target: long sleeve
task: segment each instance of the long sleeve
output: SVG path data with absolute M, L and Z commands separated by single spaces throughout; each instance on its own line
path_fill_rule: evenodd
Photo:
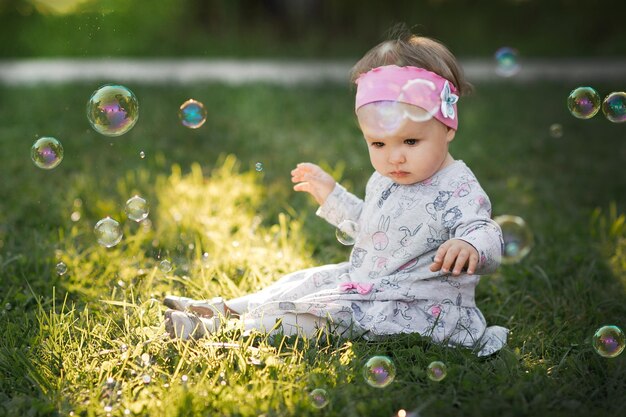
M 494 272 L 500 264 L 503 248 L 503 241 L 501 228 L 496 222 L 491 219 L 491 205 L 489 199 L 480 188 L 479 188 L 458 202 L 463 214 L 461 219 L 450 231 L 450 237 L 460 239 L 469 243 L 479 252 L 479 261 L 476 274 L 486 274 Z
M 319 208 L 316 213 L 319 216 L 327 221 L 334 226 L 338 226 L 342 221 L 347 220 L 358 222 L 364 204 L 363 200 L 348 192 L 344 187 L 337 183 L 335 187 L 324 203 Z

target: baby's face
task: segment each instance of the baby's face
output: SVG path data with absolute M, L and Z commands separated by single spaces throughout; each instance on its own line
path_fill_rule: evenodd
M 413 105 L 395 102 L 376 102 L 365 105 L 358 109 L 357 114 L 358 121 L 368 147 L 371 162 L 376 171 L 399 184 L 412 184 L 428 179 L 446 165 L 453 161 L 448 152 L 449 143 L 454 139 L 455 131 L 433 118 L 429 118 L 426 112 Z

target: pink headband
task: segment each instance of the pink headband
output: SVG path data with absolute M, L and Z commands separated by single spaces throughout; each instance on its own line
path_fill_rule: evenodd
M 375 68 L 359 76 L 356 81 L 357 87 L 355 111 L 365 104 L 382 101 L 395 101 L 418 106 L 445 125 L 455 130 L 458 126 L 457 107 L 458 96 L 455 86 L 447 80 L 439 75 L 425 69 L 411 66 L 401 67 L 394 65 L 388 65 Z

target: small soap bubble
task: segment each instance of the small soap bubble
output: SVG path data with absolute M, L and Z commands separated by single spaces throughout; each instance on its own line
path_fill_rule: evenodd
M 66 274 L 67 270 L 68 269 L 66 264 L 63 262 L 58 262 L 56 266 L 56 271 L 57 275 L 61 276 Z
M 549 129 L 550 133 L 550 136 L 554 138 L 561 138 L 563 135 L 563 128 L 561 124 L 556 123 L 551 125 Z
M 141 159 L 144 159 L 145 157 L 146 156 L 144 151 L 140 151 L 139 155 Z
M 144 384 L 149 384 L 151 383 L 151 379 L 150 375 L 145 374 L 144 376 L 143 374 L 142 380 Z
M 626 92 L 614 92 L 606 96 L 602 104 L 602 110 L 606 118 L 613 123 L 617 123 L 626 122 Z
M 81 213 L 77 211 L 73 211 L 75 212 L 72 212 L 70 218 L 73 222 L 77 222 L 79 221 L 81 217 Z
M 139 109 L 138 101 L 135 95 L 127 87 L 120 85 L 105 85 L 94 91 L 87 104 L 87 116 L 90 123 L 94 130 L 103 135 L 113 137 L 122 135 L 127 132 L 134 126 L 138 119 Z
M 612 325 L 606 325 L 598 329 L 593 336 L 592 343 L 595 350 L 600 356 L 607 358 L 614 358 L 621 354 L 625 347 L 625 336 L 622 330 L 618 326 Z
M 439 382 L 445 378 L 447 374 L 447 370 L 446 365 L 442 362 L 438 361 L 434 361 L 428 365 L 427 370 L 428 377 L 433 381 Z
M 358 233 L 359 228 L 357 223 L 351 220 L 344 220 L 337 226 L 336 233 L 336 237 L 338 241 L 342 244 L 347 246 L 354 245 L 356 237 Z
M 325 389 L 318 388 L 311 391 L 309 395 L 312 405 L 316 408 L 320 409 L 326 406 L 329 402 L 328 394 Z
M 200 127 L 205 123 L 206 119 L 207 113 L 202 102 L 190 99 L 183 103 L 180 107 L 179 112 L 179 116 L 183 125 L 187 127 L 192 129 L 196 129 Z
M 385 356 L 374 356 L 367 361 L 363 369 L 363 375 L 366 381 L 370 386 L 378 388 L 384 388 L 393 382 L 396 374 L 396 369 L 391 359 Z
M 62 161 L 64 152 L 63 147 L 57 139 L 52 137 L 42 137 L 33 144 L 31 148 L 31 159 L 37 167 L 44 169 L 52 169 L 59 165 Z
M 159 268 L 163 273 L 167 273 L 171 271 L 172 269 L 172 265 L 170 261 L 168 260 L 162 260 L 159 264 Z
M 110 217 L 107 217 L 97 222 L 94 228 L 97 240 L 99 244 L 108 248 L 112 247 L 118 244 L 121 240 L 123 236 L 122 228 L 118 222 Z
M 255 168 L 257 172 L 259 172 L 263 171 L 264 167 L 262 163 L 261 162 L 257 162 L 255 165 Z
M 509 47 L 501 47 L 494 54 L 496 62 L 496 73 L 503 77 L 510 77 L 516 75 L 520 71 L 521 67 L 519 63 L 518 52 L 516 49 Z
M 570 112 L 574 117 L 581 119 L 588 119 L 596 115 L 601 106 L 601 99 L 596 90 L 590 87 L 578 87 L 571 92 L 567 100 L 567 105 Z
M 188 377 L 187 375 L 182 375 L 181 377 L 181 381 L 184 385 L 185 384 L 187 383 L 189 378 Z
M 147 201 L 143 198 L 137 195 L 136 195 L 127 200 L 125 207 L 125 212 L 128 218 L 136 222 L 140 222 L 147 218 L 149 213 L 149 205 Z
M 208 267 L 210 264 L 210 256 L 208 252 L 204 252 L 202 256 L 202 265 L 206 267 Z
M 504 251 L 502 257 L 502 264 L 512 264 L 518 262 L 528 254 L 532 248 L 533 244 L 533 235 L 526 223 L 521 217 L 510 215 L 502 215 L 493 218 L 501 227 L 504 241 Z
M 143 353 L 141 356 L 141 360 L 144 367 L 149 366 L 151 361 L 151 358 L 149 354 L 147 353 Z

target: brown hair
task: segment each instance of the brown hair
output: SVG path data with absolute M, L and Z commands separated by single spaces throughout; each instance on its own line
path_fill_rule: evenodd
M 353 67 L 350 73 L 350 79 L 353 84 L 359 75 L 377 67 L 386 65 L 409 66 L 414 66 L 426 69 L 439 75 L 450 81 L 457 89 L 459 95 L 466 95 L 473 90 L 472 85 L 466 80 L 462 68 L 448 48 L 438 41 L 431 38 L 415 35 L 404 27 L 392 29 L 389 39 L 377 45 L 366 53 Z

